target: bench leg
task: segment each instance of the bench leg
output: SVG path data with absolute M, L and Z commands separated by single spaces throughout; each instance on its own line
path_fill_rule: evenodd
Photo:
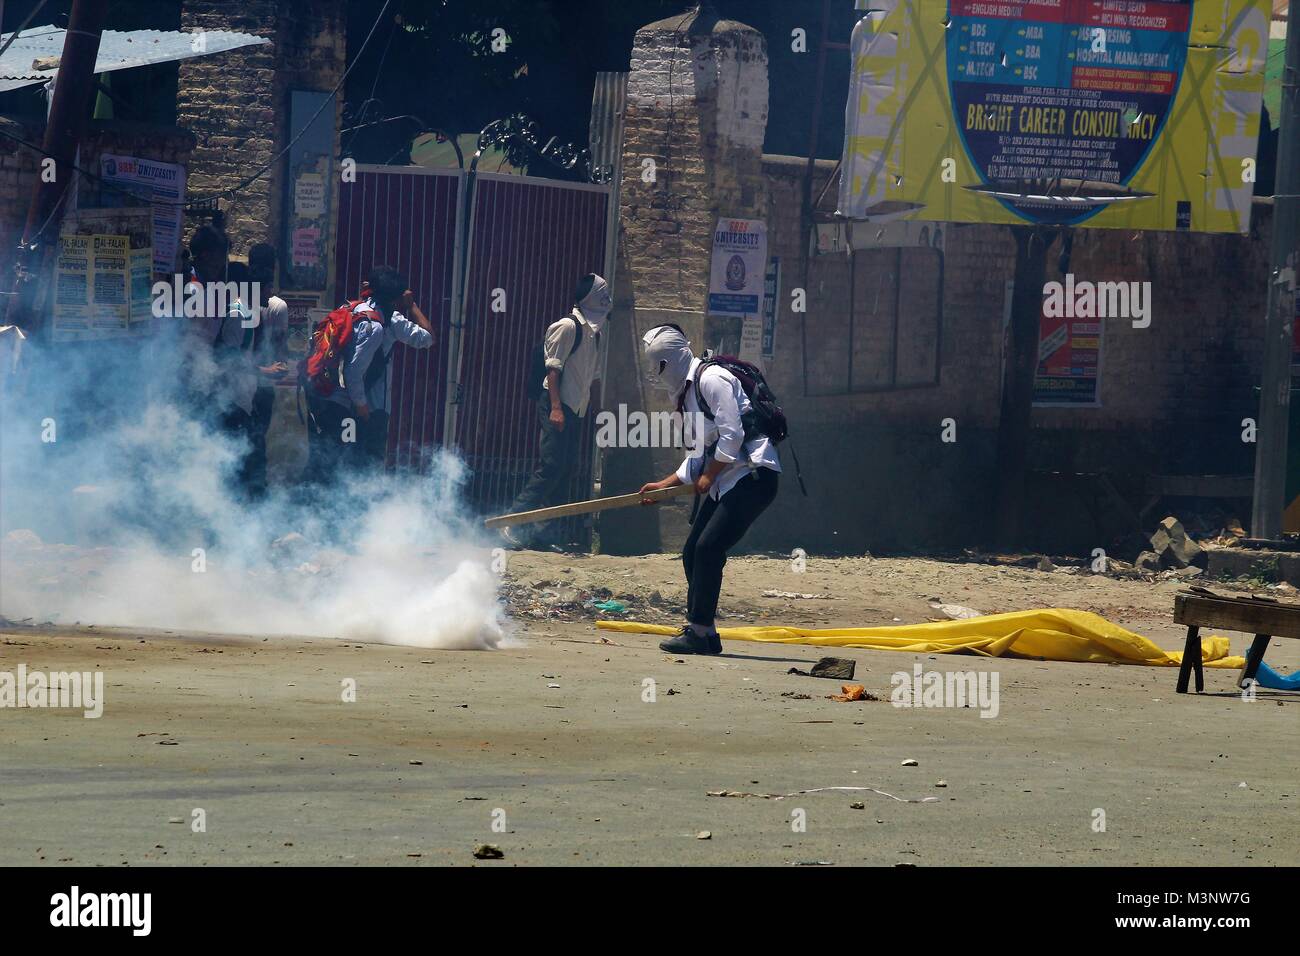
M 1245 686 L 1246 682 L 1254 679 L 1265 654 L 1271 635 L 1263 634 L 1256 634 L 1246 658 L 1246 662 L 1239 681 L 1239 686 Z
M 1201 693 L 1204 685 L 1200 643 L 1198 626 L 1189 626 L 1177 682 L 1176 692 L 1182 694 L 1187 693 L 1191 673 L 1194 668 L 1196 675 L 1196 691 Z

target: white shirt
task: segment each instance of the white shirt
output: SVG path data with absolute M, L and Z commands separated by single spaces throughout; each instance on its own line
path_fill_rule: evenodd
M 251 351 L 251 329 L 242 327 L 246 317 L 239 302 L 230 305 L 227 316 L 207 316 L 185 319 L 189 324 L 186 342 L 190 352 L 195 384 L 212 395 L 220 408 L 233 404 L 246 412 L 251 412 L 257 384 L 256 372 L 252 364 Z M 215 350 L 220 337 L 220 354 Z
M 267 301 L 260 314 L 261 329 L 257 330 L 260 334 L 255 335 L 254 362 L 260 367 L 270 366 L 279 358 L 277 354 L 278 348 L 287 338 L 289 313 L 287 303 L 281 297 L 272 295 Z
M 559 385 L 561 402 L 579 417 L 585 416 L 590 400 L 593 381 L 599 376 L 604 352 L 607 348 L 604 335 L 594 330 L 576 306 L 570 314 L 552 324 L 547 331 L 543 347 L 546 369 L 560 371 Z M 575 319 L 582 324 L 582 339 L 575 350 L 573 346 L 576 336 Z M 549 380 L 543 387 L 549 391 Z
M 683 411 L 702 424 L 702 433 L 695 436 L 694 445 L 701 450 L 716 442 L 712 460 L 729 463 L 716 477 L 709 493 L 715 499 L 719 499 L 734 487 L 737 482 L 758 467 L 765 467 L 779 473 L 781 467 L 775 444 L 765 435 L 758 435 L 745 442 L 741 416 L 752 407 L 738 378 L 718 365 L 711 365 L 700 373 L 701 359 L 695 358 L 691 363 L 686 379 Z M 675 474 L 684 483 L 692 483 L 708 462 L 702 453 L 695 457 L 688 453 Z M 698 376 L 700 394 L 714 416 L 713 422 L 705 418 L 696 397 L 695 382 Z

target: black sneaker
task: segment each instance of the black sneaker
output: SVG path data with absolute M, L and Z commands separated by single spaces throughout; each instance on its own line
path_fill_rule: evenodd
M 677 636 L 661 642 L 659 646 L 661 650 L 675 654 L 717 655 L 721 653 L 721 639 L 716 633 L 701 638 L 690 625 L 685 625 Z

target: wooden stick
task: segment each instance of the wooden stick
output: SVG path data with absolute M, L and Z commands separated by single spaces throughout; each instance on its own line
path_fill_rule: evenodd
M 644 495 L 638 493 L 574 502 L 567 504 L 488 518 L 484 523 L 487 528 L 492 529 L 544 521 L 580 514 L 592 513 L 638 505 L 644 500 L 659 501 L 694 493 L 694 485 L 686 484 L 650 492 Z

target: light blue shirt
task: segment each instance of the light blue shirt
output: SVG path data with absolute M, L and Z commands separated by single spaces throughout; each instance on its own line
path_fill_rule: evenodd
M 328 397 L 332 400 L 350 408 L 363 403 L 373 411 L 388 412 L 393 347 L 399 342 L 413 348 L 429 348 L 433 343 L 433 335 L 397 312 L 393 312 L 385 324 L 366 319 L 356 321 L 353 327 L 353 334 L 340 364 L 343 388 L 338 389 Z M 375 377 L 367 388 L 365 381 L 367 372 L 375 360 L 386 363 L 384 373 Z M 366 310 L 380 311 L 371 298 L 358 304 L 353 313 Z

